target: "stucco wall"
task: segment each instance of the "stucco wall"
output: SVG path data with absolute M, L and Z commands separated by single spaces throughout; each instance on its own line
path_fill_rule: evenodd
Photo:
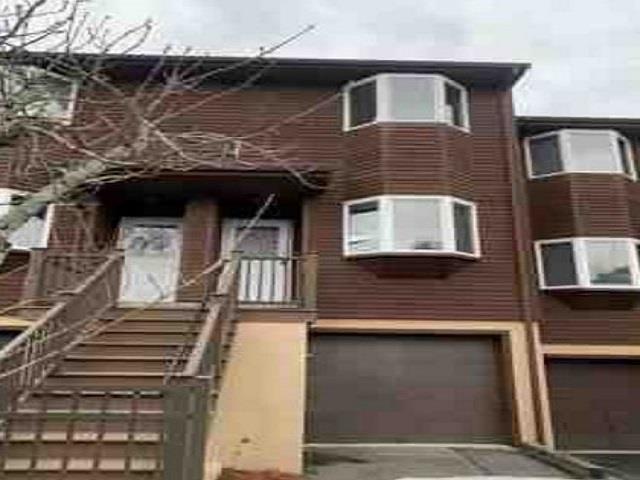
M 211 432 L 215 460 L 221 462 L 223 467 L 247 470 L 259 470 L 276 469 L 284 472 L 297 473 L 302 472 L 302 458 L 305 399 L 305 367 L 307 347 L 307 328 L 304 321 L 264 323 L 253 321 L 239 323 Z

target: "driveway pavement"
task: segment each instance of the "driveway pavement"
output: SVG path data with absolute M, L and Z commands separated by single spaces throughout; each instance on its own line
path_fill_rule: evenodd
M 606 468 L 613 474 L 621 479 L 632 480 L 640 480 L 640 453 L 636 454 L 626 453 L 624 454 L 573 454 L 573 456 L 583 459 Z
M 485 448 L 476 448 L 421 446 L 318 446 L 307 449 L 306 480 L 395 480 L 405 478 L 443 477 L 462 476 L 503 476 L 573 478 L 564 472 L 512 448 L 507 447 Z

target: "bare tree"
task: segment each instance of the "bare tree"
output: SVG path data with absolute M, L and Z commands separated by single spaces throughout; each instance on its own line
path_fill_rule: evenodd
M 11 150 L 13 168 L 23 175 L 46 175 L 46 186 L 22 199 L 0 218 L 0 265 L 10 249 L 9 236 L 51 203 L 72 198 L 106 183 L 170 172 L 218 168 L 231 164 L 248 168 L 268 162 L 288 171 L 302 182 L 308 183 L 307 172 L 294 163 L 287 149 L 272 147 L 268 137 L 284 124 L 295 121 L 335 100 L 336 94 L 320 100 L 302 111 L 260 130 L 233 135 L 192 125 L 187 128 L 180 121 L 184 116 L 195 113 L 227 96 L 251 87 L 276 63 L 269 56 L 313 28 L 309 26 L 251 57 L 213 67 L 202 57 L 194 57 L 188 49 L 175 56 L 169 47 L 135 82 L 118 82 L 111 76 L 113 62 L 143 45 L 151 30 L 150 22 L 123 29 L 113 29 L 108 19 L 94 21 L 83 0 L 20 0 L 2 11 L 0 37 L 0 141 Z M 77 97 L 75 118 L 71 122 L 65 110 L 70 95 Z M 211 84 L 221 78 L 233 77 L 233 83 L 212 89 Z

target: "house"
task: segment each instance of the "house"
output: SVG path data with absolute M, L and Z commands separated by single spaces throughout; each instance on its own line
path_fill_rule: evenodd
M 636 325 L 640 279 L 636 162 L 640 120 L 513 117 L 512 87 L 528 68 L 527 64 L 359 60 L 279 59 L 251 88 L 241 89 L 180 118 L 183 129 L 194 123 L 230 135 L 278 126 L 267 142 L 287 150 L 291 162 L 285 166 L 257 158 L 250 166 L 227 161 L 218 168 L 165 173 L 104 185 L 81 202 L 53 204 L 23 235 L 7 261 L 0 297 L 4 305 L 32 299 L 12 313 L 38 319 L 41 330 L 59 317 L 67 327 L 42 333 L 46 348 L 33 348 L 33 329 L 0 353 L 0 381 L 27 395 L 4 400 L 1 465 L 17 479 L 35 471 L 151 476 L 161 467 L 174 478 L 197 479 L 213 464 L 242 469 L 301 472 L 305 444 L 376 443 L 445 443 L 540 444 L 567 450 L 627 450 L 640 446 L 640 422 L 633 414 L 640 385 L 640 326 Z M 111 57 L 114 81 L 133 82 L 158 62 L 154 56 Z M 7 200 L 39 187 L 39 178 L 17 180 L 8 153 L 0 170 L 2 191 Z M 221 258 L 229 259 L 216 288 L 208 281 L 175 288 Z M 81 92 L 67 95 L 60 109 L 72 122 L 88 116 Z M 238 59 L 212 57 L 198 60 L 215 69 L 235 64 Z M 15 349 L 43 367 L 35 374 L 22 368 Z M 53 331 L 64 353 L 45 357 Z M 258 219 L 255 215 L 273 193 L 273 202 Z M 162 302 L 143 307 L 163 292 Z M 304 171 L 306 182 L 291 173 Z

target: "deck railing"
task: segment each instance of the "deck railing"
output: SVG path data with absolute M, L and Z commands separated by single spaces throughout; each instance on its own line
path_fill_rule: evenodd
M 32 250 L 30 259 L 29 268 L 25 282 L 24 297 L 29 299 L 49 297 L 61 291 L 69 291 L 74 289 L 100 266 L 109 257 L 109 253 L 86 253 L 80 252 L 68 253 L 42 248 L 37 248 Z
M 179 356 L 169 365 L 174 366 L 165 374 L 164 400 L 165 404 L 164 445 L 164 455 L 163 462 L 164 480 L 202 480 L 206 473 L 207 457 L 206 453 L 208 424 L 221 384 L 224 368 L 231 345 L 236 317 L 240 263 L 238 255 L 234 255 L 225 265 L 217 280 L 217 287 L 207 288 L 203 297 L 201 313 L 204 319 L 196 338 L 194 346 L 187 355 L 187 349 L 179 349 Z
M 240 262 L 238 298 L 240 303 L 250 305 L 290 306 L 312 309 L 316 307 L 317 255 L 313 254 L 283 257 L 275 256 L 250 256 L 242 255 Z
M 84 329 L 104 311 L 114 305 L 117 300 L 120 272 L 123 258 L 121 253 L 113 254 L 77 287 L 61 296 L 58 301 L 43 317 L 3 348 L 0 352 L 0 411 L 4 411 L 9 404 L 22 396 L 38 385 L 45 375 L 55 367 L 68 348 Z

